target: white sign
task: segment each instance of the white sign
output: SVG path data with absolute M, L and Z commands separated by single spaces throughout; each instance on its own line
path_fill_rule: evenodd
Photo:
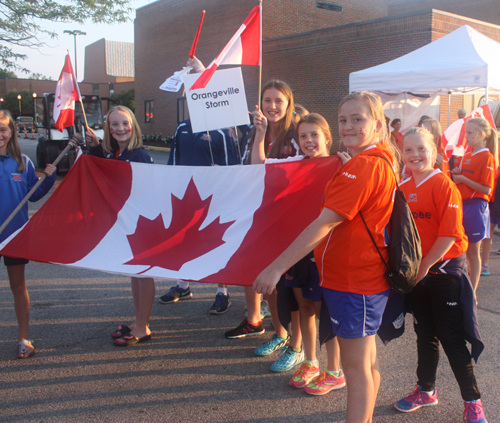
M 194 74 L 184 75 L 184 82 L 186 90 L 186 94 L 192 129 L 193 133 L 202 132 L 241 125 L 250 124 L 247 103 L 242 76 L 240 67 L 216 71 L 205 88 L 201 89 L 189 90 L 190 88 L 201 74 Z
M 180 71 L 174 72 L 174 75 L 168 78 L 159 88 L 166 91 L 173 92 L 178 92 L 182 86 L 183 82 L 182 78 L 185 73 L 186 73 L 193 69 L 190 67 L 185 67 Z

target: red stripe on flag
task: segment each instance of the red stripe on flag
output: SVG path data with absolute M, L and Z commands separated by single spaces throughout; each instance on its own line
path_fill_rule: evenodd
M 240 37 L 241 38 L 242 52 L 242 64 L 249 65 L 259 65 L 261 56 L 261 38 L 260 15 L 260 6 L 256 6 L 252 11 L 243 24 L 247 27 L 242 33 Z
M 266 165 L 265 186 L 264 196 L 260 208 L 255 212 L 253 223 L 240 246 L 223 269 L 198 282 L 226 283 L 243 286 L 251 286 L 260 272 L 276 259 L 320 213 L 325 186 L 342 164 L 337 156 L 310 160 L 304 160 L 278 165 Z M 307 201 L 303 195 L 307 191 Z M 296 216 L 300 214 L 300 223 Z M 263 241 L 272 238 L 272 242 Z
M 217 69 L 218 68 L 217 64 L 214 63 L 212 66 L 205 70 L 190 88 L 190 90 L 205 88 L 208 83 Z
M 64 109 L 62 110 L 61 110 L 58 118 L 56 123 L 54 125 L 55 128 L 62 132 L 65 127 L 73 126 L 74 118 L 74 109 Z
M 130 163 L 116 160 L 108 160 L 84 155 L 77 160 L 58 188 L 51 196 L 26 226 L 2 251 L 2 255 L 7 254 L 13 257 L 29 257 L 35 261 L 67 264 L 77 262 L 90 253 L 115 224 L 119 213 L 130 195 L 132 183 L 132 171 Z M 45 248 L 42 243 L 32 240 L 50 240 L 54 244 L 49 248 Z
M 199 25 L 197 32 L 190 51 L 189 56 L 191 59 L 194 58 L 197 45 L 203 22 L 205 14 L 205 11 L 203 11 Z

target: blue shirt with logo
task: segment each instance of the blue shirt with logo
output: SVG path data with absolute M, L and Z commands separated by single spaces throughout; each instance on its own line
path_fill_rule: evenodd
M 27 156 L 23 155 L 23 159 L 25 163 L 25 169 L 22 173 L 17 171 L 19 166 L 16 160 L 9 155 L 0 155 L 0 226 L 6 220 L 31 189 L 39 180 L 32 162 Z M 0 242 L 2 242 L 13 233 L 24 225 L 28 220 L 28 204 L 26 203 L 0 235 Z M 28 201 L 35 202 L 42 198 L 50 189 L 53 185 L 56 179 L 56 172 L 51 176 L 47 176 L 44 181 L 33 194 Z

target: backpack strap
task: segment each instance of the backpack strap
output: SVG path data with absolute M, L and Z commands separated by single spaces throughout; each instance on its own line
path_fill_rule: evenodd
M 361 212 L 359 210 L 359 214 L 364 224 L 371 239 L 373 243 L 389 274 L 390 275 L 392 275 L 392 271 L 383 257 L 375 241 L 371 232 L 368 227 L 364 218 Z M 379 157 L 385 160 L 389 165 L 391 170 L 392 170 L 396 180 L 397 182 L 397 178 L 395 172 L 391 163 L 384 157 L 380 155 L 371 155 L 369 156 L 375 157 Z M 396 181 L 396 189 L 399 190 L 399 187 Z
M 387 263 L 383 257 L 375 241 L 371 232 L 368 227 L 364 218 L 360 210 L 359 214 L 363 222 L 372 241 L 374 245 L 388 272 L 391 273 L 391 269 L 389 267 Z

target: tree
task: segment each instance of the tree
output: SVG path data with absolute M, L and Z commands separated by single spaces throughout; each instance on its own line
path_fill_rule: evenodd
M 15 89 L 8 92 L 4 97 L 4 101 L 2 103 L 2 108 L 6 110 L 10 111 L 14 118 L 19 116 L 19 101 L 17 97 L 19 95 L 21 95 L 21 116 L 33 116 L 34 100 L 33 101 L 32 91 L 28 90 L 23 90 L 19 91 Z
M 112 95 L 112 98 L 119 100 L 121 105 L 123 105 L 127 107 L 135 113 L 135 88 L 132 88 L 127 91 L 125 91 L 115 94 Z
M 129 0 L 41 0 L 37 1 L 29 0 L 0 0 L 0 66 L 7 70 L 20 70 L 26 73 L 30 72 L 15 62 L 19 60 L 25 60 L 27 55 L 14 52 L 13 47 L 20 46 L 35 48 L 39 48 L 47 45 L 46 38 L 52 39 L 57 37 L 56 32 L 43 28 L 44 24 L 54 22 L 67 22 L 83 24 L 87 21 L 98 23 L 109 23 L 124 22 L 128 20 L 128 13 L 132 10 L 129 6 Z
M 37 80 L 47 80 L 52 81 L 52 78 L 41 74 L 42 73 L 31 73 L 28 79 Z
M 17 79 L 17 75 L 12 71 L 8 71 L 3 69 L 0 69 L 0 79 L 5 79 L 9 78 L 13 79 Z

